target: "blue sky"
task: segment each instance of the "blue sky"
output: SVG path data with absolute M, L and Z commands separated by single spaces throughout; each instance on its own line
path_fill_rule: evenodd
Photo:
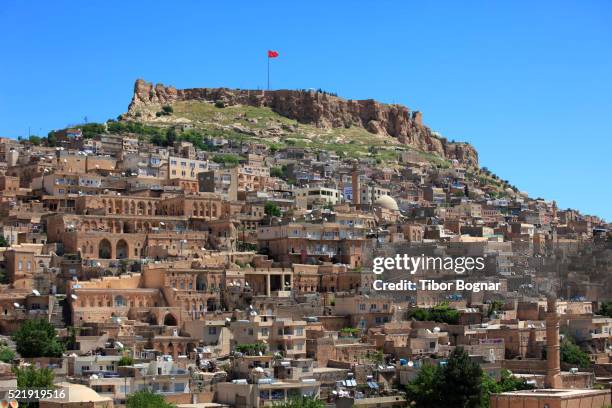
M 126 111 L 136 77 L 181 87 L 266 87 L 266 50 L 275 48 L 281 55 L 272 65 L 272 88 L 323 88 L 348 98 L 374 98 L 384 102 L 399 103 L 423 112 L 425 123 L 448 138 L 472 143 L 480 153 L 481 164 L 536 197 L 556 199 L 561 208 L 571 207 L 612 220 L 612 24 L 612 3 L 606 1 L 478 2 L 339 1 L 277 2 L 130 1 L 48 2 L 2 0 L 0 4 L 0 136 L 37 134 L 84 120 L 103 121 Z

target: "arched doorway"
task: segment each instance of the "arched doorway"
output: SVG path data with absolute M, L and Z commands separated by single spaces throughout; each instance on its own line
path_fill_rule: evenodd
M 120 239 L 117 243 L 116 252 L 116 258 L 119 259 L 123 259 L 128 257 L 129 255 L 129 248 L 127 243 L 124 239 Z
M 102 239 L 99 244 L 99 246 L 98 257 L 102 259 L 111 259 L 112 253 L 111 242 L 106 239 Z
M 173 314 L 169 313 L 164 317 L 164 325 L 167 326 L 177 326 L 178 323 L 176 318 L 175 318 Z

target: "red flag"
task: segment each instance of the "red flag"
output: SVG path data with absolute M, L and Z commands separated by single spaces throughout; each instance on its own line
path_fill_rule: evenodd
M 276 51 L 272 50 L 268 50 L 268 58 L 277 58 L 279 55 L 280 54 Z

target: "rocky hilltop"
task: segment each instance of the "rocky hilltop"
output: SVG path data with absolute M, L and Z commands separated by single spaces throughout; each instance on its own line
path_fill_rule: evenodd
M 422 114 L 417 111 L 412 112 L 405 106 L 394 104 L 384 104 L 371 99 L 365 100 L 348 100 L 322 92 L 297 90 L 276 90 L 272 91 L 254 90 L 240 90 L 224 88 L 199 88 L 179 89 L 161 84 L 154 85 L 139 78 L 135 83 L 133 95 L 126 118 L 144 118 L 152 112 L 150 108 L 159 107 L 183 101 L 222 102 L 224 106 L 243 105 L 268 108 L 281 115 L 305 124 L 311 124 L 319 127 L 348 128 L 352 126 L 359 126 L 374 134 L 395 137 L 400 142 L 423 151 L 434 153 L 446 159 L 455 159 L 467 165 L 478 166 L 478 156 L 476 150 L 470 144 L 450 142 L 438 136 L 429 128 L 422 124 Z

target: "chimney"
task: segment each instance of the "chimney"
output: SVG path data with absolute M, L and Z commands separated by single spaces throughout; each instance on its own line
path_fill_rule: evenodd
M 556 297 L 550 294 L 547 298 L 546 329 L 546 342 L 547 358 L 546 367 L 547 365 L 545 383 L 546 387 L 554 389 L 562 388 L 562 383 L 560 373 L 560 366 L 559 319 L 556 308 Z

